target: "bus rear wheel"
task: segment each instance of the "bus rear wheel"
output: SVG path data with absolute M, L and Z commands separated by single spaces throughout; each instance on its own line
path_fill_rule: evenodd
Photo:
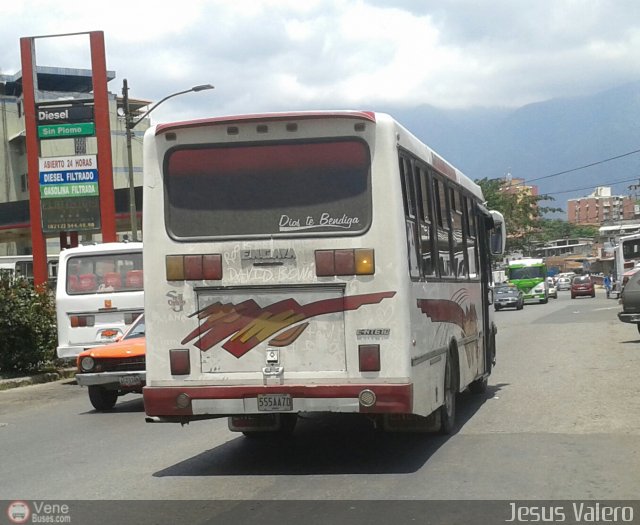
M 446 435 L 451 434 L 455 426 L 456 405 L 457 387 L 457 368 L 453 359 L 453 348 L 447 356 L 445 368 L 444 395 L 444 400 L 443 404 L 439 409 L 440 427 L 439 432 Z
M 474 381 L 469 384 L 469 391 L 473 394 L 481 394 L 486 392 L 488 387 L 488 377 L 483 377 L 485 378 L 480 378 Z
M 118 396 L 118 392 L 114 390 L 107 390 L 106 388 L 99 386 L 89 386 L 88 388 L 89 398 L 92 405 L 97 411 L 109 411 L 115 406 Z

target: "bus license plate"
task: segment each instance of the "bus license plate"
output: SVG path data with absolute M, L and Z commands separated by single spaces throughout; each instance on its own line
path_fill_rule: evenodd
M 291 394 L 259 394 L 257 397 L 257 406 L 259 411 L 291 411 L 293 408 Z

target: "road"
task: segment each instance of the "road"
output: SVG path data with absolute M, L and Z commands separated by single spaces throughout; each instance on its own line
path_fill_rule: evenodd
M 640 335 L 634 326 L 617 321 L 619 305 L 598 289 L 598 297 L 571 300 L 567 291 L 545 305 L 526 305 L 523 311 L 505 310 L 495 313 L 498 325 L 498 360 L 486 396 L 461 395 L 458 401 L 458 430 L 449 437 L 375 433 L 366 423 L 343 417 L 312 418 L 301 421 L 293 438 L 280 443 L 252 439 L 227 431 L 226 420 L 202 421 L 186 426 L 145 423 L 141 396 L 122 397 L 113 413 L 97 413 L 91 408 L 86 391 L 69 380 L 0 392 L 0 437 L 2 456 L 0 499 L 97 500 L 387 500 L 401 499 L 488 500 L 528 500 L 637 499 L 640 487 Z

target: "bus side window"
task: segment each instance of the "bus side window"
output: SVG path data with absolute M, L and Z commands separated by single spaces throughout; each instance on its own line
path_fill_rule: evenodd
M 423 276 L 436 276 L 436 269 L 433 244 L 431 201 L 430 197 L 431 193 L 430 181 L 428 177 L 427 169 L 423 167 L 416 167 L 415 180 L 416 185 L 417 201 L 419 205 L 419 213 L 420 251 Z
M 463 209 L 463 231 L 465 243 L 466 259 L 470 278 L 477 278 L 478 274 L 478 261 L 477 256 L 478 252 L 477 247 L 477 239 L 475 231 L 474 208 L 471 200 L 467 197 L 463 197 L 462 203 Z
M 453 252 L 454 256 L 456 277 L 460 279 L 464 279 L 468 278 L 468 267 L 466 258 L 465 239 L 463 231 L 463 203 L 462 196 L 458 190 L 454 188 L 450 188 L 449 200 L 451 209 Z
M 434 190 L 436 221 L 436 241 L 438 257 L 438 266 L 440 277 L 455 277 L 455 268 L 452 263 L 451 246 L 451 235 L 449 207 L 447 200 L 447 194 L 445 182 L 434 176 Z
M 414 280 L 420 279 L 420 270 L 418 262 L 418 238 L 416 208 L 416 203 L 411 175 L 411 162 L 408 158 L 400 157 L 399 160 L 400 173 L 405 214 L 405 218 L 407 242 L 409 269 L 410 277 Z

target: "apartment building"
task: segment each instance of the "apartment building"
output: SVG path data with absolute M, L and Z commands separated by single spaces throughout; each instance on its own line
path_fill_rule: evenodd
M 592 194 L 587 197 L 567 200 L 567 219 L 569 223 L 580 225 L 586 225 L 599 226 L 608 223 L 613 223 L 621 221 L 630 220 L 640 217 L 640 212 L 634 198 L 627 196 L 612 196 L 610 187 L 598 187 Z

